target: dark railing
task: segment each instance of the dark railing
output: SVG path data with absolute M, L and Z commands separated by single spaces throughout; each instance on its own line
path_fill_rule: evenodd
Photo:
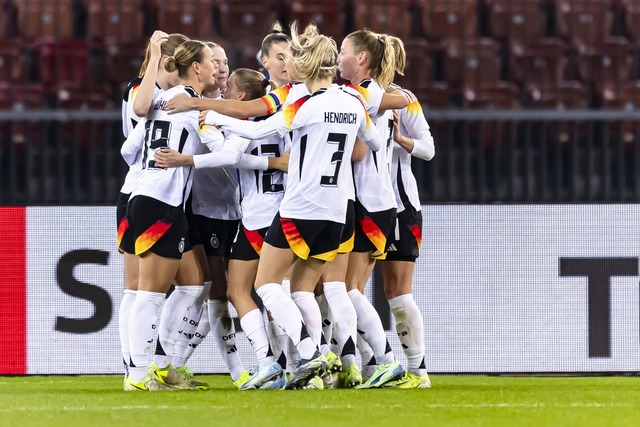
M 425 110 L 436 142 L 436 157 L 430 162 L 415 160 L 413 166 L 423 203 L 541 203 L 640 202 L 640 110 L 574 110 L 432 110 Z M 122 138 L 120 111 L 0 111 L 0 205 L 114 204 L 127 168 L 119 154 Z

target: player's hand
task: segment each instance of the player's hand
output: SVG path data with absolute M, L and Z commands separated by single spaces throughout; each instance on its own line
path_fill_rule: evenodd
M 151 49 L 150 54 L 150 59 L 159 60 L 161 57 L 161 46 L 164 41 L 168 40 L 168 34 L 159 30 L 155 30 L 150 39 L 150 45 Z
M 154 155 L 156 166 L 163 168 L 167 168 L 185 166 L 190 166 L 190 159 L 192 159 L 192 156 L 187 156 L 182 154 L 175 150 L 167 148 L 164 148 L 160 150 L 155 152 Z
M 164 107 L 164 109 L 168 114 L 172 114 L 193 110 L 196 108 L 192 105 L 192 97 L 186 94 L 178 94 L 167 102 Z
M 275 169 L 280 170 L 284 172 L 288 172 L 288 167 L 290 155 L 290 150 L 286 150 L 281 156 L 277 157 L 269 157 L 269 169 Z
M 402 136 L 399 130 L 399 117 L 398 113 L 394 109 L 393 114 L 393 121 L 394 125 L 393 134 L 393 138 L 396 142 L 397 141 L 401 140 Z
M 208 114 L 209 110 L 204 110 L 199 113 L 199 126 L 202 127 L 206 125 L 205 120 L 206 120 L 207 112 Z

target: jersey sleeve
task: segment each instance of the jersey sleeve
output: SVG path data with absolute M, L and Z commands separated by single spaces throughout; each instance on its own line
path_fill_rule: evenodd
M 285 114 L 289 108 L 289 106 L 282 111 L 270 116 L 267 120 L 253 121 L 240 120 L 233 118 L 211 111 L 207 113 L 205 120 L 205 124 L 218 126 L 224 130 L 242 137 L 252 139 L 260 139 L 276 134 L 282 137 L 291 130 L 290 125 Z
M 193 158 L 194 165 L 196 169 L 232 166 L 239 160 L 249 142 L 248 140 L 232 135 L 227 138 L 217 129 L 211 126 L 205 126 L 198 131 L 202 143 L 209 148 L 210 152 L 205 154 L 194 155 Z
M 414 141 L 414 147 L 410 154 L 415 157 L 425 160 L 431 160 L 435 154 L 435 147 L 434 140 L 420 104 L 416 97 L 412 93 L 405 90 L 405 92 L 411 101 L 407 107 L 398 112 L 400 122 L 406 131 L 408 137 Z
M 273 114 L 278 111 L 282 108 L 286 101 L 292 86 L 290 83 L 284 86 L 276 89 L 261 98 L 260 99 L 267 105 L 268 111 L 267 115 Z
M 365 117 L 361 122 L 358 131 L 358 137 L 373 151 L 378 151 L 382 146 L 382 139 L 376 127 L 367 112 L 363 110 Z
M 235 165 L 235 167 L 240 169 L 259 170 L 264 171 L 268 170 L 269 166 L 269 162 L 268 157 L 243 153 L 238 161 Z
M 346 92 L 359 98 L 364 105 L 367 112 L 371 117 L 377 116 L 380 112 L 380 105 L 382 101 L 382 97 L 384 93 L 381 91 L 372 91 L 368 89 L 361 86 L 350 84 L 344 86 Z
M 139 121 L 135 128 L 129 135 L 121 147 L 121 155 L 129 166 L 134 165 L 142 150 L 144 142 L 146 129 L 145 128 L 146 120 L 143 119 Z

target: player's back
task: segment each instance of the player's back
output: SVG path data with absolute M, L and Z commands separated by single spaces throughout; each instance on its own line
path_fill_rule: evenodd
M 350 160 L 358 131 L 366 117 L 365 109 L 359 100 L 336 87 L 330 87 L 303 98 L 284 110 L 285 114 L 295 114 L 293 121 L 294 133 L 286 189 L 280 212 L 282 217 L 328 220 L 343 223 L 351 176 Z
M 156 166 L 153 153 L 164 148 L 169 148 L 186 155 L 192 155 L 196 153 L 195 149 L 200 142 L 198 134 L 198 111 L 192 111 L 170 115 L 162 108 L 172 98 L 179 94 L 187 94 L 191 96 L 198 96 L 192 88 L 180 85 L 159 93 L 153 100 L 151 109 L 145 123 L 145 129 L 144 144 L 142 150 L 142 169 L 133 195 L 144 195 L 155 198 L 173 206 L 177 206 L 183 203 L 190 190 L 192 172 L 190 167 L 160 168 Z

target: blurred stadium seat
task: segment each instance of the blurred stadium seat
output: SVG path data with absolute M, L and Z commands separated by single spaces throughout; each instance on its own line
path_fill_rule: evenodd
M 220 19 L 221 29 L 220 37 L 237 42 L 248 37 L 263 39 L 268 34 L 274 21 L 278 18 L 274 8 L 274 3 L 270 0 L 219 0 Z M 256 52 L 260 49 L 259 45 L 254 46 Z
M 18 14 L 18 30 L 20 35 L 28 40 L 47 36 L 65 38 L 71 37 L 73 33 L 73 21 L 72 8 L 73 0 L 21 0 L 16 3 Z
M 406 63 L 404 72 L 404 76 L 396 75 L 395 82 L 400 85 L 418 93 L 422 90 L 427 88 L 429 84 L 433 79 L 432 61 L 428 43 L 426 40 L 414 39 L 408 39 L 404 41 L 406 53 Z
M 39 62 L 39 81 L 44 84 L 47 89 L 54 90 L 57 82 L 64 81 L 73 81 L 84 85 L 88 79 L 88 49 L 86 41 L 82 39 L 59 39 L 48 37 L 39 40 L 35 42 L 35 49 L 38 53 Z
M 11 38 L 0 38 L 0 80 L 5 81 L 18 81 L 23 79 L 24 65 L 24 53 L 21 48 L 21 44 L 19 39 Z
M 580 80 L 589 85 L 596 91 L 598 104 L 605 103 L 611 105 L 615 99 L 621 95 L 625 82 L 629 81 L 632 63 L 631 50 L 630 45 L 626 39 L 618 38 L 610 38 L 599 46 L 597 50 L 595 49 L 580 53 L 578 59 Z
M 450 43 L 464 40 L 477 35 L 477 23 L 478 19 L 477 14 L 478 5 L 477 0 L 421 0 L 420 4 L 422 11 L 423 28 L 428 39 L 435 41 L 442 41 L 446 40 Z
M 603 42 L 612 35 L 612 17 L 609 0 L 558 0 L 556 6 L 556 13 L 557 27 L 559 35 L 581 50 L 597 46 Z
M 108 78 L 110 82 L 120 86 L 125 85 L 138 75 L 139 71 L 144 59 L 144 53 L 145 47 L 139 44 L 118 44 L 117 42 L 107 39 L 106 44 L 106 48 L 108 60 Z
M 290 21 L 297 20 L 299 28 L 304 28 L 308 23 L 313 22 L 317 25 L 321 33 L 332 36 L 339 44 L 346 33 L 345 23 L 344 0 L 287 0 L 286 4 L 288 9 L 288 14 Z
M 143 43 L 143 17 L 140 0 L 92 0 L 87 2 L 88 14 L 88 34 L 91 39 L 98 41 L 104 41 L 105 38 L 111 38 L 115 39 L 120 43 Z
M 543 9 L 543 2 L 540 0 L 529 0 L 525 1 L 511 0 L 487 0 L 489 7 L 489 28 L 493 37 L 503 41 L 507 41 L 514 52 L 522 52 L 526 46 L 542 38 L 545 32 L 546 24 Z
M 399 37 L 405 39 L 411 36 L 412 21 L 408 3 L 404 1 L 400 0 L 391 1 L 387 0 L 353 0 L 353 9 L 354 25 L 355 29 L 367 28 L 373 31 L 383 33 L 388 33 Z
M 214 37 L 214 0 L 186 0 L 176 1 L 154 0 L 154 5 L 157 15 L 157 27 L 168 33 L 181 33 L 191 38 L 198 39 L 205 41 L 216 41 Z

